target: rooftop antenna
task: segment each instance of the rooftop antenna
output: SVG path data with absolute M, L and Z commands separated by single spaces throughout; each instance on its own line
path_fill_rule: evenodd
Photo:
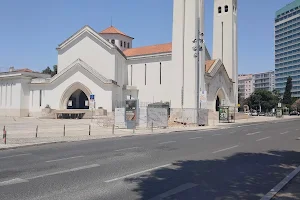
M 113 21 L 112 20 L 113 20 L 111 15 L 111 27 L 112 27 Z

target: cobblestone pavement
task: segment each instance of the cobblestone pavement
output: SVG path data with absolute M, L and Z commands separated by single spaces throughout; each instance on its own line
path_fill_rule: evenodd
M 7 134 L 7 144 L 4 144 L 4 141 L 0 141 L 0 149 L 32 145 L 48 143 L 60 142 L 75 141 L 96 139 L 118 137 L 138 135 L 157 134 L 176 132 L 180 131 L 197 130 L 217 129 L 248 123 L 258 123 L 266 121 L 279 120 L 298 118 L 300 117 L 287 116 L 282 119 L 277 119 L 274 117 L 264 117 L 260 116 L 258 117 L 251 117 L 248 119 L 238 120 L 233 124 L 222 124 L 218 123 L 213 126 L 200 127 L 186 126 L 174 126 L 163 129 L 146 129 L 146 128 L 134 130 L 124 129 L 120 129 L 109 127 L 101 127 L 96 123 L 89 119 L 73 120 L 42 119 L 32 118 L 0 117 L 0 127 L 1 131 L 5 127 Z

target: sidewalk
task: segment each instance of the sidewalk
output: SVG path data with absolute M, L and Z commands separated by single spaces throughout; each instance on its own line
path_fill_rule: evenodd
M 213 126 L 200 127 L 196 126 L 175 126 L 164 129 L 153 129 L 153 133 L 151 129 L 139 129 L 135 130 L 129 129 L 113 129 L 112 127 L 108 128 L 101 127 L 96 124 L 91 123 L 91 120 L 86 119 L 76 120 L 60 120 L 28 118 L 16 118 L 0 117 L 0 129 L 2 130 L 4 126 L 7 132 L 7 144 L 3 144 L 3 139 L 0 144 L 0 149 L 4 149 L 24 146 L 45 144 L 48 143 L 67 142 L 88 140 L 130 136 L 156 134 L 165 134 L 175 132 L 184 131 L 207 130 L 227 128 L 238 124 L 242 124 L 271 121 L 280 121 L 286 119 L 300 118 L 297 116 L 286 116 L 282 119 L 278 119 L 274 117 L 266 117 L 260 116 L 247 119 L 237 120 L 236 123 L 217 123 Z

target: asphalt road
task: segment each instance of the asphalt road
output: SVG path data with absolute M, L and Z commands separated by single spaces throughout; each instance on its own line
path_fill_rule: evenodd
M 277 122 L 270 122 L 242 125 L 237 125 L 219 130 L 193 131 L 154 135 L 77 142 L 47 145 L 0 151 L 0 200 L 7 200 L 54 200 L 58 199 L 69 200 L 93 200 L 120 199 L 124 200 L 143 199 L 174 199 L 178 200 L 197 199 L 211 200 L 259 199 L 269 191 L 296 167 L 300 165 L 300 140 L 296 140 L 300 135 L 300 119 Z

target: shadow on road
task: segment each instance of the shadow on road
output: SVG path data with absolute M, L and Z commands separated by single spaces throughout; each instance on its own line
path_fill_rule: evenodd
M 296 167 L 300 165 L 300 152 L 288 151 L 271 151 L 267 153 L 239 153 L 224 159 L 212 160 L 196 160 L 178 161 L 170 168 L 164 168 L 154 171 L 150 174 L 134 178 L 128 178 L 125 182 L 134 183 L 138 186 L 133 190 L 140 196 L 140 199 L 167 199 L 186 200 L 190 199 L 205 200 L 209 200 L 258 199 L 268 192 Z M 158 194 L 164 196 L 164 198 L 158 198 Z M 188 189 L 191 184 L 193 186 Z

